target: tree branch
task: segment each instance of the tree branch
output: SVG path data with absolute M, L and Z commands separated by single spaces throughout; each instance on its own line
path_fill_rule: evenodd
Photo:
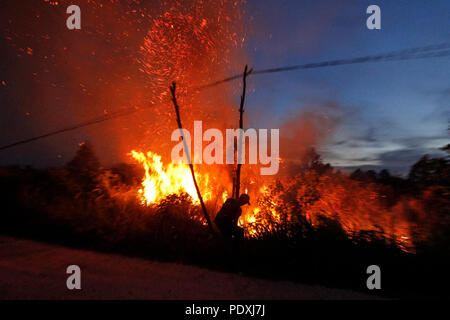
M 182 139 L 183 137 L 184 148 L 186 152 L 188 162 L 197 194 L 206 220 L 208 224 L 209 228 L 213 235 L 215 235 L 214 229 L 213 229 L 211 221 L 205 205 L 199 188 L 196 179 L 193 166 L 189 152 L 189 149 L 187 145 L 186 140 L 183 133 L 183 129 L 180 116 L 179 107 L 176 98 L 176 83 L 172 81 L 172 86 L 170 86 L 170 91 L 172 96 L 172 100 L 175 110 L 177 118 L 177 123 L 181 133 Z
M 243 77 L 243 89 L 241 97 L 240 106 L 239 112 L 240 112 L 239 126 L 240 130 L 238 145 L 237 143 L 238 149 L 237 156 L 238 162 L 236 172 L 236 182 L 235 193 L 234 197 L 237 199 L 240 195 L 240 179 L 241 165 L 239 161 L 242 155 L 243 137 L 243 119 L 244 107 L 246 91 L 246 82 L 247 76 L 254 70 L 252 69 L 248 71 L 248 66 L 246 65 L 244 70 Z

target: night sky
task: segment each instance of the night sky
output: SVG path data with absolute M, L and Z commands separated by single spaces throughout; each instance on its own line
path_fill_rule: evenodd
M 330 122 L 316 147 L 326 161 L 337 167 L 388 168 L 396 173 L 405 173 L 423 154 L 440 155 L 439 148 L 448 143 L 448 129 L 450 117 L 450 58 L 439 58 L 350 65 L 250 77 L 247 104 L 248 127 L 277 128 L 302 112 L 313 110 L 329 118 Z M 247 34 L 243 49 L 244 62 L 257 69 L 370 55 L 450 41 L 450 2 L 445 0 L 372 1 L 360 0 L 331 1 L 265 0 L 247 0 L 244 22 Z M 26 34 L 26 27 L 39 28 L 39 21 L 29 22 L 30 8 L 22 10 L 2 2 L 0 6 L 2 22 L 0 92 L 2 134 L 0 145 L 41 134 L 101 115 L 102 107 L 75 111 L 67 105 L 85 104 L 93 99 L 104 104 L 126 103 L 129 94 L 145 99 L 135 87 L 140 78 L 137 68 L 123 89 L 113 89 L 106 95 L 100 87 L 96 92 L 102 92 L 101 97 L 73 95 L 73 90 L 84 92 L 83 87 L 63 86 L 59 83 L 78 83 L 84 76 L 75 72 L 61 72 L 27 60 L 45 52 L 43 43 L 35 44 L 37 32 L 27 45 L 27 37 L 22 35 L 20 45 L 13 47 L 9 38 L 16 31 L 12 28 L 20 28 L 20 34 Z M 43 166 L 64 164 L 72 157 L 78 143 L 88 139 L 93 141 L 101 157 L 107 162 L 120 161 L 125 149 L 114 147 L 117 125 L 98 124 L 95 128 L 81 129 L 0 152 L 0 165 L 13 164 Z M 99 51 L 97 38 L 89 38 L 93 48 L 73 35 L 63 38 L 71 44 L 48 42 L 49 46 L 79 50 L 64 63 L 73 63 L 77 58 L 83 61 L 94 55 L 104 54 L 103 60 L 107 59 L 108 50 L 102 45 Z M 44 1 L 30 1 L 29 6 L 37 6 L 55 18 L 41 22 L 50 33 L 60 34 L 65 27 L 65 5 L 53 6 Z M 381 7 L 381 30 L 367 30 L 365 9 L 373 3 Z M 120 68 L 108 66 L 98 70 L 98 74 L 110 75 L 115 87 L 119 86 Z M 142 30 L 134 33 L 128 44 L 138 46 L 151 22 L 144 21 Z M 34 51 L 29 54 L 26 49 L 21 57 L 17 58 L 18 47 L 30 48 Z M 44 73 L 38 85 L 34 79 Z M 61 96 L 58 102 L 47 97 Z M 89 15 L 86 15 L 84 24 L 89 25 Z M 120 24 L 111 32 L 120 32 Z M 77 40 L 83 42 L 83 46 L 77 46 Z M 38 75 L 33 77 L 33 67 Z M 16 22 L 8 24 L 8 18 Z M 127 56 L 117 51 L 118 56 Z

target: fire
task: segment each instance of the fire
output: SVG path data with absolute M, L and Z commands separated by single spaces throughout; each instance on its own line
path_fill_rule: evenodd
M 256 238 L 268 232 L 288 232 L 289 225 L 295 225 L 301 215 L 315 228 L 319 225 L 321 216 L 336 219 L 351 239 L 355 233 L 362 231 L 376 231 L 380 229 L 388 236 L 396 240 L 402 249 L 407 250 L 411 249 L 411 225 L 403 216 L 401 208 L 386 209 L 379 202 L 379 197 L 372 187 L 365 186 L 344 177 L 340 177 L 341 181 L 325 177 L 321 178 L 321 183 L 306 186 L 305 182 L 311 182 L 311 178 L 306 175 L 301 179 L 280 179 L 278 188 L 271 184 L 257 188 L 258 183 L 250 181 L 248 186 L 243 186 L 245 191 L 251 198 L 252 205 L 242 207 L 243 212 L 237 224 L 244 229 L 247 237 Z M 196 192 L 189 166 L 184 163 L 174 163 L 164 164 L 161 156 L 153 152 L 144 153 L 132 150 L 130 155 L 144 167 L 145 174 L 138 192 L 138 196 L 142 204 L 147 206 L 156 204 L 171 194 L 180 194 L 185 193 L 189 195 L 193 204 L 198 205 L 200 202 Z M 226 187 L 230 182 L 221 175 L 209 169 L 206 173 L 196 170 L 196 178 L 204 201 L 216 205 L 217 211 L 230 195 Z M 319 192 L 321 195 L 317 200 L 315 192 Z M 287 196 L 295 197 L 288 201 Z
M 238 57 L 234 51 L 242 47 L 245 39 L 245 32 L 240 28 L 243 11 L 241 5 L 245 1 L 223 0 L 206 1 L 195 1 L 188 5 L 180 2 L 153 18 L 153 22 L 142 43 L 139 56 L 140 70 L 148 77 L 151 102 L 160 107 L 153 109 L 155 116 L 166 116 L 157 128 L 158 134 L 164 135 L 173 128 L 167 125 L 167 119 L 174 119 L 168 99 L 168 85 L 173 81 L 179 83 L 182 118 L 188 120 L 208 120 L 215 127 L 224 128 L 230 120 L 235 121 L 238 114 L 234 113 L 226 89 L 216 89 L 208 94 L 215 99 L 200 95 L 196 88 L 229 73 L 230 63 Z M 321 216 L 337 219 L 348 234 L 363 230 L 377 231 L 379 226 L 386 233 L 404 241 L 410 239 L 409 226 L 400 214 L 387 213 L 378 196 L 371 188 L 339 176 L 317 176 L 313 174 L 306 174 L 300 177 L 276 177 L 277 181 L 255 181 L 255 174 L 250 173 L 247 178 L 242 177 L 241 190 L 250 196 L 252 205 L 241 208 L 243 212 L 238 222 L 248 237 L 257 237 L 267 232 L 283 231 L 303 219 L 313 226 L 318 226 Z M 139 152 L 132 150 L 130 155 L 143 166 L 145 173 L 137 195 L 144 206 L 156 204 L 171 194 L 187 193 L 195 204 L 200 204 L 188 164 L 163 163 L 161 156 L 153 152 Z M 204 201 L 216 205 L 216 212 L 231 195 L 231 177 L 229 168 L 209 168 L 205 170 L 196 167 L 195 174 Z M 155 139 L 155 145 L 139 146 L 163 153 L 163 146 Z
M 171 163 L 164 165 L 159 154 L 151 152 L 144 153 L 131 150 L 131 156 L 140 163 L 141 163 L 145 170 L 145 175 L 142 182 L 142 188 L 138 190 L 140 198 L 143 204 L 150 205 L 160 201 L 171 194 L 177 194 L 186 193 L 190 195 L 194 204 L 199 204 L 199 199 L 197 195 L 190 170 L 188 165 L 184 163 L 175 164 Z M 200 187 L 204 201 L 209 201 L 212 197 L 212 189 L 210 185 L 210 178 L 208 174 L 202 174 L 196 173 L 196 178 Z
M 228 192 L 226 191 L 224 191 L 222 195 L 222 201 L 225 202 L 228 198 Z
M 258 189 L 258 193 L 252 194 L 252 197 L 256 198 L 251 207 L 247 209 L 245 213 L 241 216 L 238 222 L 239 226 L 244 228 L 250 237 L 254 237 L 258 235 L 258 226 L 264 226 L 268 230 L 273 230 L 272 226 L 272 222 L 279 223 L 281 222 L 280 214 L 276 211 L 277 203 L 272 199 L 268 200 L 268 202 L 264 204 L 264 208 L 269 215 L 261 218 L 261 211 L 262 209 L 260 204 L 254 204 L 260 199 L 265 197 L 268 198 L 269 196 L 269 188 L 265 185 Z M 246 188 L 244 193 L 248 193 L 248 189 Z M 249 183 L 253 184 L 256 182 L 252 181 Z
M 143 166 L 145 173 L 141 183 L 141 188 L 138 189 L 138 197 L 143 205 L 149 205 L 156 204 L 171 194 L 176 194 L 187 193 L 192 199 L 192 204 L 200 204 L 200 202 L 193 181 L 189 166 L 184 163 L 175 164 L 171 163 L 164 165 L 161 156 L 150 151 L 145 153 L 132 150 L 130 153 L 131 157 L 137 161 Z M 244 209 L 247 213 L 243 214 L 238 221 L 239 226 L 244 227 L 250 236 L 257 236 L 256 223 L 269 225 L 269 221 L 256 219 L 261 209 L 255 205 L 251 207 Z M 204 174 L 196 173 L 196 177 L 204 202 L 214 200 L 214 190 L 213 185 L 217 184 L 217 181 L 212 181 L 209 174 Z M 276 221 L 280 221 L 280 217 L 275 208 L 276 204 L 272 202 L 272 207 L 270 211 Z M 228 191 L 224 190 L 217 198 L 225 202 L 229 196 Z M 267 186 L 262 186 L 259 191 L 260 195 L 265 195 L 268 191 Z M 245 193 L 248 194 L 248 188 L 245 188 Z M 253 196 L 258 197 L 258 195 Z

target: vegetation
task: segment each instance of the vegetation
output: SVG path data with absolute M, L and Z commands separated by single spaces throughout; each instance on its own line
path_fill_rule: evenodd
M 238 252 L 232 250 L 231 245 L 222 239 L 211 235 L 205 223 L 200 207 L 194 205 L 187 194 L 171 195 L 155 206 L 143 206 L 135 195 L 143 173 L 133 165 L 121 164 L 109 169 L 102 168 L 89 144 L 84 144 L 66 167 L 41 170 L 28 167 L 0 167 L 0 195 L 3 206 L 0 231 L 4 233 L 87 248 L 178 262 L 199 264 L 207 267 L 278 279 L 287 279 L 336 287 L 345 287 L 365 291 L 366 268 L 374 263 L 382 269 L 382 291 L 375 293 L 390 296 L 447 296 L 446 288 L 450 283 L 448 273 L 450 250 L 450 159 L 422 157 L 412 168 L 407 179 L 391 176 L 387 169 L 379 172 L 357 170 L 350 175 L 345 175 L 323 163 L 313 149 L 298 167 L 290 167 L 291 177 L 277 180 L 257 202 L 261 210 L 255 215 L 256 219 L 247 223 L 246 228 L 251 231 Z

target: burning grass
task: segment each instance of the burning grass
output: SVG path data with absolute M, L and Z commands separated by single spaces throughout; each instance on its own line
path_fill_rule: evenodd
M 237 264 L 245 273 L 273 278 L 281 278 L 364 290 L 361 281 L 365 268 L 375 262 L 390 271 L 383 280 L 396 284 L 384 291 L 392 293 L 406 285 L 411 278 L 420 279 L 416 288 L 427 288 L 443 281 L 425 281 L 430 274 L 442 276 L 448 267 L 444 262 L 449 248 L 448 185 L 436 185 L 405 187 L 394 177 L 370 180 L 343 175 L 322 164 L 304 168 L 288 178 L 262 183 L 250 180 L 243 188 L 253 195 L 253 206 L 246 209 L 240 223 L 246 229 L 246 237 L 238 257 L 232 253 L 226 243 L 210 234 L 199 206 L 177 173 L 172 177 L 170 171 L 185 174 L 185 168 L 162 164 L 156 155 L 135 153 L 137 160 L 147 160 L 135 165 L 122 165 L 107 169 L 102 168 L 87 145 L 83 145 L 78 154 L 65 168 L 44 170 L 13 168 L 6 168 L 1 171 L 1 199 L 3 204 L 1 232 L 48 240 L 66 244 L 186 263 L 194 263 L 224 270 L 235 270 Z M 216 212 L 223 200 L 223 191 L 216 193 L 211 188 L 211 198 L 206 202 L 210 212 Z M 153 201 L 146 203 L 144 186 L 155 188 Z M 164 189 L 165 178 L 171 183 L 180 183 L 180 188 Z M 220 183 L 212 179 L 203 188 L 217 187 Z M 156 179 L 152 184 L 146 182 Z
M 431 230 L 423 226 L 430 226 L 429 216 L 426 212 L 427 206 L 422 202 L 414 199 L 411 195 L 405 194 L 389 204 L 388 198 L 391 192 L 391 188 L 375 181 L 359 181 L 335 171 L 319 162 L 315 167 L 304 168 L 295 175 L 287 177 L 280 176 L 275 179 L 256 182 L 252 180 L 248 185 L 242 184 L 247 193 L 249 189 L 253 204 L 251 207 L 244 207 L 243 214 L 239 221 L 239 226 L 243 227 L 247 238 L 260 239 L 271 233 L 282 233 L 289 237 L 294 237 L 308 229 L 319 228 L 325 219 L 336 221 L 341 227 L 349 239 L 356 241 L 370 234 L 370 238 L 383 239 L 405 251 L 414 252 L 415 248 L 414 242 L 429 239 Z M 163 164 L 160 156 L 151 152 L 146 154 L 132 151 L 131 156 L 143 166 L 145 173 L 136 195 L 143 205 L 148 206 L 156 205 L 170 195 L 180 195 L 186 193 L 194 206 L 199 204 L 188 166 L 184 164 Z M 217 208 L 228 197 L 227 185 L 230 179 L 220 179 L 220 176 L 198 172 L 197 177 L 205 202 L 209 205 L 213 204 L 211 212 L 217 212 Z
M 159 202 L 172 194 L 176 194 L 187 193 L 192 199 L 194 204 L 200 204 L 189 168 L 185 163 L 175 164 L 171 163 L 166 166 L 161 162 L 161 156 L 151 152 L 144 154 L 133 150 L 131 153 L 132 157 L 142 164 L 145 170 L 145 176 L 142 182 L 142 188 L 138 189 L 139 197 L 144 204 L 148 205 Z M 203 197 L 206 202 L 212 199 L 212 189 L 209 174 L 202 175 L 198 174 L 197 177 L 200 187 L 204 192 Z

